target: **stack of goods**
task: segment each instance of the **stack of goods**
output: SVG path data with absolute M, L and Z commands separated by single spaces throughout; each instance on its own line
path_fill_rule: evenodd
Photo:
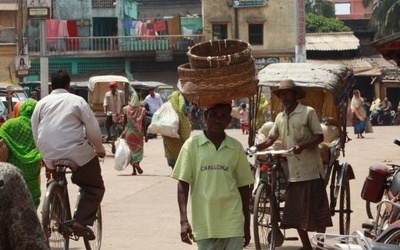
M 190 48 L 187 54 L 189 58 L 189 63 L 178 66 L 179 86 L 186 98 L 191 102 L 201 106 L 211 106 L 216 103 L 229 102 L 234 99 L 248 97 L 255 94 L 257 87 L 258 80 L 256 78 L 256 72 L 254 60 L 251 55 L 251 48 L 249 44 L 240 40 L 216 40 L 197 44 Z

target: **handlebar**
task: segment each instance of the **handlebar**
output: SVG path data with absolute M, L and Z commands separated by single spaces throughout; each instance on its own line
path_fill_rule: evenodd
M 400 141 L 397 139 L 395 139 L 394 142 L 394 144 L 398 145 L 399 147 L 400 145 Z
M 255 156 L 262 155 L 290 155 L 294 151 L 294 147 L 286 150 L 274 150 L 274 149 L 263 151 L 257 151 L 257 149 L 253 149 L 256 147 L 254 146 L 246 150 L 246 154 L 250 156 L 257 155 Z

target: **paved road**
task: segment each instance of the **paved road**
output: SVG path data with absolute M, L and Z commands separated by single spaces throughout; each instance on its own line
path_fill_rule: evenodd
M 179 233 L 179 218 L 176 194 L 176 181 L 169 177 L 171 170 L 167 165 L 163 154 L 162 139 L 158 137 L 145 144 L 145 156 L 141 165 L 144 170 L 144 174 L 139 176 L 131 176 L 131 168 L 119 172 L 113 169 L 113 157 L 111 152 L 102 165 L 102 169 L 106 187 L 106 193 L 102 204 L 103 214 L 103 249 L 136 250 L 184 250 L 197 249 L 195 245 L 190 246 L 180 242 Z M 392 126 L 385 127 L 374 127 L 374 133 L 366 135 L 364 139 L 358 139 L 352 134 L 351 127 L 349 134 L 352 139 L 346 146 L 346 155 L 339 160 L 349 162 L 353 167 L 357 179 L 351 181 L 351 204 L 354 212 L 351 221 L 351 231 L 361 229 L 361 223 L 367 219 L 365 211 L 365 202 L 361 199 L 360 194 L 364 180 L 368 173 L 368 167 L 374 163 L 400 163 L 400 149 L 392 143 L 396 137 L 400 138 L 398 134 L 400 127 Z M 242 135 L 240 130 L 233 129 L 226 132 L 241 141 L 247 147 L 247 135 Z M 298 241 L 287 242 L 279 249 L 288 250 L 298 249 L 302 244 Z M 85 249 L 82 242 L 73 242 L 71 249 Z M 333 233 L 338 233 L 337 218 L 333 218 L 335 226 L 327 231 Z M 73 184 L 69 187 L 73 201 L 77 191 Z M 297 236 L 295 230 L 288 230 L 287 235 L 292 236 Z M 43 174 L 42 183 L 42 191 L 44 195 L 44 178 Z M 255 249 L 253 242 L 246 249 Z M 38 213 L 40 217 L 40 207 Z M 200 132 L 194 131 L 193 134 Z

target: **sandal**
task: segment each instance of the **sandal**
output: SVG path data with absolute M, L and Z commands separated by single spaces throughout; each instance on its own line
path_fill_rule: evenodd
M 137 175 L 136 170 L 136 169 L 133 165 L 133 170 L 132 175 Z
M 135 163 L 133 166 L 135 167 L 133 168 L 137 168 L 136 169 L 139 174 L 143 174 L 143 171 L 140 166 L 139 163 Z
M 72 229 L 75 235 L 79 237 L 83 237 L 87 239 L 88 240 L 94 240 L 95 238 L 95 236 L 93 232 L 89 227 L 81 225 L 80 223 L 76 222 L 74 222 L 72 226 Z

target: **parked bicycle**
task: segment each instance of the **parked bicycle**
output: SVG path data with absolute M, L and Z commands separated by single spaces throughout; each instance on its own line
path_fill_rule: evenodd
M 398 250 L 400 246 L 391 244 L 390 237 L 388 239 L 378 242 L 370 242 L 360 231 L 356 231 L 350 235 L 338 235 L 334 234 L 318 233 L 314 234 L 311 238 L 311 244 L 319 249 L 324 250 L 336 250 L 334 249 L 341 250 Z
M 385 230 L 394 224 L 400 224 L 400 165 L 392 164 L 383 165 L 381 164 L 375 164 L 370 167 L 369 174 L 364 183 L 361 196 L 366 202 L 366 211 L 370 221 L 361 225 L 365 230 L 365 235 L 373 239 L 377 239 Z M 375 217 L 374 212 L 371 207 L 373 203 L 377 203 Z M 400 141 L 396 140 L 393 142 L 400 146 Z M 399 231 L 398 241 L 400 242 L 400 233 Z
M 69 250 L 69 240 L 78 241 L 80 237 L 76 235 L 72 229 L 72 225 L 74 221 L 72 218 L 69 195 L 67 185 L 68 184 L 66 174 L 78 168 L 78 166 L 75 162 L 67 160 L 59 160 L 52 162 L 55 167 L 47 184 L 47 188 L 42 208 L 42 225 L 50 247 L 52 249 L 60 249 Z M 93 226 L 90 226 L 95 236 L 95 240 L 90 240 L 86 237 L 82 237 L 87 250 L 99 250 L 101 246 L 102 236 L 102 218 L 101 207 L 99 206 Z M 77 200 L 79 202 L 79 194 Z

